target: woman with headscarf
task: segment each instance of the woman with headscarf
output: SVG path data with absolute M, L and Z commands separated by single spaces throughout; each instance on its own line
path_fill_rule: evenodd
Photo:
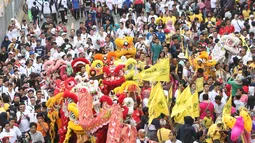
M 1 47 L 3 47 L 8 48 L 8 47 L 11 42 L 8 37 L 9 36 L 5 36 L 3 41 L 2 42 Z

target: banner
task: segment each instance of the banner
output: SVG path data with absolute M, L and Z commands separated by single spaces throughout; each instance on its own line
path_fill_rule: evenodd
M 173 108 L 172 112 L 171 117 L 174 117 L 175 122 L 180 124 L 184 124 L 184 117 L 187 116 L 191 116 L 194 120 L 195 118 L 200 116 L 199 103 L 198 97 L 198 93 L 197 91 L 192 95 L 190 88 L 190 86 L 189 86 L 184 89 L 184 91 L 179 95 L 178 95 L 175 106 Z
M 168 107 L 164 93 L 163 89 L 160 82 L 159 82 L 151 89 L 154 91 L 150 91 L 154 94 L 149 96 L 151 97 L 151 96 L 153 97 L 149 105 L 148 104 L 149 108 L 149 120 L 148 124 L 150 125 L 153 119 L 158 118 L 161 114 L 162 112 L 165 115 L 169 115 Z
M 150 81 L 166 81 L 166 82 L 170 81 L 170 71 L 169 58 L 161 60 L 159 63 L 158 63 L 154 65 L 148 69 L 145 70 L 139 73 L 136 77 L 137 78 L 141 80 Z
M 196 90 L 195 93 L 191 96 L 186 104 L 187 104 L 187 108 L 189 115 L 191 115 L 192 118 L 195 119 L 195 117 L 199 117 L 200 115 L 199 102 L 198 97 L 198 93 Z
M 176 102 L 172 110 L 171 118 L 172 117 L 173 117 L 178 114 L 184 112 L 182 111 L 186 110 L 186 106 L 185 104 L 187 100 L 188 100 L 191 95 L 190 86 L 187 86 L 182 93 L 177 96 Z

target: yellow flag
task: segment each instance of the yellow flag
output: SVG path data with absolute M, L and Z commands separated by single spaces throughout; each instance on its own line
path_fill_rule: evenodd
M 154 83 L 152 83 L 150 95 L 148 101 L 148 106 L 149 106 L 155 94 L 154 95 L 155 92 L 154 87 Z
M 197 91 L 189 98 L 188 102 L 184 105 L 187 105 L 187 110 L 190 116 L 194 119 L 196 118 L 194 117 L 198 117 L 200 116 L 199 103 L 198 97 L 198 93 Z
M 230 96 L 227 102 L 224 106 L 222 113 L 222 118 L 223 116 L 222 121 L 224 124 L 224 126 L 226 126 L 225 121 L 226 117 L 225 119 L 225 115 L 231 115 L 232 101 L 232 94 L 230 94 Z M 232 91 L 229 92 L 232 93 Z
M 187 46 L 185 52 L 185 56 L 188 60 L 189 59 L 188 48 Z
M 222 113 L 222 115 L 228 114 L 226 115 L 231 115 L 232 99 L 232 95 L 231 94 L 227 102 L 224 106 Z
M 192 96 L 190 88 L 190 86 L 187 86 L 181 94 L 177 96 L 176 103 L 173 108 L 172 110 L 171 117 L 173 117 L 178 114 L 184 112 L 182 111 L 186 110 L 186 106 L 185 104 L 190 97 Z
M 160 82 L 158 82 L 154 88 L 153 86 L 153 91 L 152 91 L 154 95 L 153 94 L 153 99 L 151 101 L 149 105 L 149 125 L 151 124 L 152 120 L 160 116 L 161 112 L 162 113 L 165 115 L 169 115 L 168 107 L 167 104 L 163 89 Z M 150 96 L 152 96 L 151 94 Z
M 149 81 L 168 81 L 166 82 L 170 81 L 169 75 L 170 77 L 170 71 L 169 58 L 167 58 L 160 61 L 160 62 L 154 65 L 148 69 L 145 70 L 141 72 L 137 75 L 137 78 L 142 80 Z

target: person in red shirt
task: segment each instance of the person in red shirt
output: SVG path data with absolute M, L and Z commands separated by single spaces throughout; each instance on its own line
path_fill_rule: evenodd
M 230 24 L 232 23 L 230 21 L 228 18 L 226 21 L 226 24 L 224 23 L 223 22 L 219 31 L 219 34 L 222 35 L 230 34 L 234 32 L 234 26 Z
M 65 27 L 62 22 L 59 22 L 59 24 L 56 28 L 58 32 L 62 32 L 67 33 L 66 25 Z
M 134 104 L 134 112 L 132 113 L 132 117 L 136 124 L 137 129 L 139 130 L 140 127 L 141 117 L 143 114 L 142 110 L 138 108 L 138 104 L 136 101 Z
M 233 31 L 235 30 L 233 25 L 231 25 L 231 23 L 230 19 L 226 19 L 226 27 L 225 27 L 228 34 L 235 32 Z
M 150 86 L 150 82 L 148 81 L 144 81 L 143 84 L 143 88 L 141 90 L 141 94 L 142 100 L 146 98 L 149 98 L 151 89 Z

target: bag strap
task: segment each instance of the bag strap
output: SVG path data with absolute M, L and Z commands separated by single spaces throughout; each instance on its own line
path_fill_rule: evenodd
M 210 103 L 208 103 L 208 104 L 205 111 L 208 110 Z

